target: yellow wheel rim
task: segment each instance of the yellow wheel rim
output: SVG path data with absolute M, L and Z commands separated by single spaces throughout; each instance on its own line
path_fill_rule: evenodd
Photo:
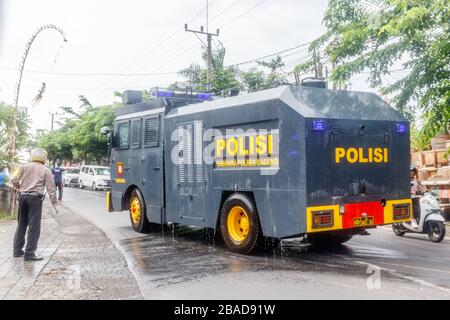
M 130 205 L 130 214 L 132 219 L 135 224 L 139 223 L 141 214 L 141 205 L 139 200 L 138 197 L 135 196 L 131 198 Z
M 230 211 L 227 218 L 227 222 L 228 232 L 233 241 L 240 242 L 245 240 L 249 233 L 250 225 L 250 221 L 249 216 L 245 209 L 239 206 L 234 206 Z

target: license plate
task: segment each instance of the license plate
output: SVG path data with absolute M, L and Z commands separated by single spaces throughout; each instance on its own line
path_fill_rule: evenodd
M 364 226 L 373 225 L 374 223 L 374 217 L 370 216 L 365 218 L 361 217 L 354 218 L 354 226 L 356 227 L 360 227 Z

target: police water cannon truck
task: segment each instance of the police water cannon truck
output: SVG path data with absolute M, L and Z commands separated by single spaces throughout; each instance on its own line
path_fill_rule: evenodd
M 410 161 L 409 122 L 374 93 L 331 90 L 319 87 L 283 86 L 274 89 L 217 100 L 210 95 L 195 94 L 185 95 L 164 91 L 154 94 L 152 100 L 142 101 L 141 92 L 129 91 L 124 95 L 124 106 L 116 111 L 113 130 L 103 130 L 110 135 L 111 157 L 111 191 L 106 195 L 109 211 L 129 210 L 131 224 L 136 232 L 146 232 L 158 225 L 172 224 L 189 225 L 213 229 L 220 234 L 230 251 L 247 254 L 255 250 L 265 237 L 279 239 L 299 238 L 308 243 L 316 241 L 344 242 L 368 228 L 411 220 L 412 213 L 409 174 Z

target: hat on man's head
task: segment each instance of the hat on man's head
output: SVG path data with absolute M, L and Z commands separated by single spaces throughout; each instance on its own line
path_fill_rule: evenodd
M 45 149 L 39 148 L 35 149 L 31 152 L 31 158 L 32 162 L 40 162 L 44 164 L 46 163 L 48 159 L 47 157 L 48 155 Z

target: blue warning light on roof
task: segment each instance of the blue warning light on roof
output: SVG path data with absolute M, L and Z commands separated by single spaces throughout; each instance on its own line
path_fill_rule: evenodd
M 405 133 L 407 130 L 407 124 L 403 123 L 398 123 L 397 126 L 397 132 L 400 133 Z
M 313 121 L 313 130 L 316 131 L 324 131 L 325 129 L 325 122 L 322 120 L 315 120 L 317 121 Z
M 212 94 L 210 93 L 197 93 L 196 95 L 197 99 L 206 100 L 210 100 L 212 98 Z
M 159 91 L 152 92 L 152 96 L 153 95 L 157 97 L 171 97 L 175 96 L 175 92 L 171 91 L 161 91 L 157 90 Z

